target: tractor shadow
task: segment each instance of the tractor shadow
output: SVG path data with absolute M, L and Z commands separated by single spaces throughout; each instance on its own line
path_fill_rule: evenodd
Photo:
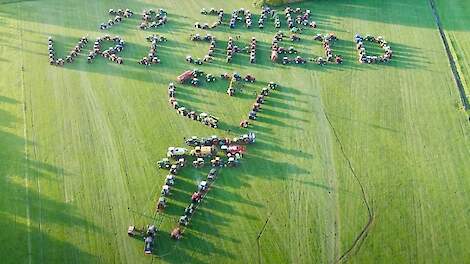
M 232 259 L 236 257 L 236 256 L 220 247 L 220 246 L 203 238 L 199 235 L 199 231 L 196 231 L 187 229 L 184 233 L 182 240 L 176 241 L 172 240 L 166 235 L 158 237 L 156 257 L 166 262 L 173 263 L 208 263 L 194 256 L 194 246 L 197 245 L 198 251 L 201 253 L 206 252 L 210 252 L 211 256 L 224 256 Z

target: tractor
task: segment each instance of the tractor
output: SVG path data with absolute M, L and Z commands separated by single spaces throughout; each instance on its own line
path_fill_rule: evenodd
M 216 176 L 217 178 L 218 170 L 216 168 L 212 168 L 208 174 L 207 179 L 211 181 L 215 179 Z
M 190 153 L 191 155 L 200 158 L 209 157 L 213 155 L 214 154 L 216 150 L 214 146 L 196 146 Z
M 157 166 L 162 169 L 170 169 L 171 165 L 171 164 L 168 158 L 165 158 L 157 162 Z
M 187 154 L 188 150 L 184 148 L 174 147 L 170 147 L 168 148 L 167 157 L 170 158 L 178 158 L 183 156 Z
M 186 139 L 185 143 L 187 143 L 185 144 L 192 147 L 199 146 L 202 144 L 201 140 L 197 137 L 195 136 L 190 137 L 192 138 Z
M 157 230 L 155 226 L 156 225 L 149 225 L 147 228 L 146 235 L 145 233 L 144 240 L 145 243 L 144 248 L 144 253 L 147 255 L 149 255 L 153 253 L 153 246 Z

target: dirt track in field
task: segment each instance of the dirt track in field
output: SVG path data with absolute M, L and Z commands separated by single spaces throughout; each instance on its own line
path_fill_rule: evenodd
M 347 162 L 352 175 L 353 175 L 361 190 L 362 199 L 367 210 L 368 218 L 367 222 L 356 237 L 350 246 L 343 252 L 339 258 L 335 260 L 335 263 L 343 263 L 347 262 L 350 256 L 356 252 L 359 251 L 363 243 L 367 237 L 371 229 L 375 219 L 375 214 L 373 206 L 364 186 L 355 171 L 352 165 L 350 158 L 346 154 L 342 142 L 333 125 L 331 122 L 327 112 L 324 112 L 327 121 L 339 145 L 342 154 L 344 158 Z
M 458 71 L 454 57 L 452 53 L 445 33 L 437 10 L 436 5 L 434 0 L 429 0 L 429 3 L 432 10 L 433 16 L 436 22 L 440 35 L 442 41 L 447 55 L 452 73 L 456 84 L 459 91 L 460 98 L 463 106 L 465 110 L 470 109 L 470 105 L 467 97 L 465 91 L 465 89 L 461 80 L 460 75 Z

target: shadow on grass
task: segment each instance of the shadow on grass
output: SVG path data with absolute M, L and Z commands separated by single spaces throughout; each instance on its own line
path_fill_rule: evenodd
M 427 1 L 413 1 L 401 0 L 385 2 L 381 1 L 376 2 L 372 1 L 361 1 L 355 0 L 351 1 L 339 0 L 321 0 L 317 1 L 306 1 L 302 3 L 298 3 L 290 6 L 312 9 L 312 16 L 314 21 L 321 26 L 326 23 L 326 29 L 333 32 L 338 31 L 334 26 L 338 19 L 349 18 L 366 21 L 421 28 L 435 28 L 435 24 L 431 16 L 431 10 Z M 448 30 L 469 31 L 470 29 L 462 24 L 453 23 Z M 429 20 L 415 19 L 420 15 L 424 17 L 429 17 Z M 282 6 L 276 9 L 282 9 Z
M 64 262 L 72 263 L 77 261 L 90 263 L 98 261 L 97 257 L 81 249 L 69 239 L 56 239 L 58 229 L 51 233 L 50 226 L 60 226 L 61 230 L 72 234 L 76 232 L 103 232 L 100 228 L 77 214 L 73 205 L 57 199 L 46 196 L 38 191 L 36 182 L 43 178 L 54 180 L 60 173 L 67 177 L 71 176 L 61 168 L 39 161 L 31 159 L 25 155 L 25 143 L 30 148 L 34 147 L 35 142 L 30 142 L 14 134 L 7 132 L 3 128 L 14 125 L 18 121 L 7 112 L 2 110 L 0 114 L 1 125 L 0 132 L 0 175 L 0 191 L 0 226 L 7 227 L 1 232 L 0 240 L 11 242 L 2 244 L 2 252 L 9 252 L 8 256 L 16 262 L 31 262 L 46 263 Z M 2 96 L 0 102 L 12 104 L 19 104 L 18 100 Z M 24 185 L 28 178 L 28 186 Z M 31 246 L 29 250 L 27 245 Z

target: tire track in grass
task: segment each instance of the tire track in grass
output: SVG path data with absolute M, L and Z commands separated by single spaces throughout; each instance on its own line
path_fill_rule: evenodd
M 258 263 L 261 263 L 261 258 L 260 243 L 260 239 L 265 230 L 268 223 L 271 218 L 271 213 L 270 213 L 261 229 L 260 230 L 256 239 L 257 244 L 258 258 Z
M 322 123 L 318 128 L 316 132 L 319 139 L 324 139 L 324 149 L 321 153 L 324 160 L 324 167 L 327 181 L 333 191 L 328 194 L 330 202 L 331 203 L 327 206 L 332 208 L 329 218 L 333 220 L 331 224 L 327 227 L 330 233 L 333 234 L 333 239 L 330 239 L 327 246 L 331 246 L 332 252 L 327 255 L 328 263 L 332 263 L 336 261 L 339 255 L 340 243 L 340 232 L 339 228 L 340 224 L 340 218 L 338 194 L 338 189 L 337 174 L 334 163 L 333 142 L 330 129 L 328 129 L 329 125 L 325 117 L 321 98 L 320 89 L 322 89 L 321 84 L 315 74 L 310 74 L 310 83 L 312 83 L 314 87 L 320 87 L 316 94 L 314 94 L 318 99 L 318 103 L 313 103 L 313 111 L 316 115 L 317 120 Z
M 125 214 L 120 212 L 127 212 L 127 206 L 123 206 L 129 204 L 124 195 L 117 197 L 121 194 L 125 194 L 126 190 L 122 175 L 125 174 L 121 165 L 122 158 L 120 155 L 119 139 L 114 136 L 112 132 L 112 127 L 109 123 L 109 118 L 106 114 L 106 111 L 97 94 L 94 90 L 95 86 L 91 83 L 90 79 L 86 77 L 86 73 L 81 73 L 81 86 L 85 97 L 84 102 L 90 116 L 88 116 L 91 127 L 91 132 L 96 139 L 100 141 L 100 145 L 88 146 L 100 154 L 100 165 L 103 172 L 104 183 L 106 188 L 101 190 L 106 198 L 104 208 L 109 216 L 109 221 L 105 224 L 115 227 L 123 226 L 119 223 L 124 219 L 119 216 Z M 118 235 L 112 235 L 114 241 L 117 246 L 114 250 L 115 253 L 113 261 L 120 260 L 124 262 L 128 262 L 122 241 Z
M 375 214 L 372 202 L 370 202 L 364 186 L 355 171 L 349 158 L 346 154 L 343 144 L 328 115 L 327 112 L 323 111 L 326 119 L 339 145 L 341 153 L 348 164 L 349 169 L 354 177 L 359 186 L 361 190 L 362 199 L 367 210 L 368 216 L 368 220 L 366 224 L 361 231 L 356 237 L 353 242 L 351 246 L 342 253 L 342 255 L 334 262 L 339 263 L 345 263 L 349 258 L 352 254 L 359 251 L 363 243 L 367 237 L 371 229 L 373 223 L 375 219 Z
M 28 263 L 31 264 L 32 262 L 32 241 L 30 229 L 31 227 L 30 199 L 29 190 L 29 157 L 28 140 L 27 117 L 26 89 L 24 83 L 24 73 L 23 34 L 22 28 L 20 27 L 21 15 L 21 7 L 19 2 L 17 5 L 17 15 L 20 19 L 17 20 L 17 30 L 20 36 L 20 49 L 21 67 L 20 80 L 21 90 L 23 105 L 22 109 L 23 125 L 24 151 L 24 173 L 26 196 L 27 203 L 26 206 L 26 210 L 27 226 L 26 224 L 28 259 Z

